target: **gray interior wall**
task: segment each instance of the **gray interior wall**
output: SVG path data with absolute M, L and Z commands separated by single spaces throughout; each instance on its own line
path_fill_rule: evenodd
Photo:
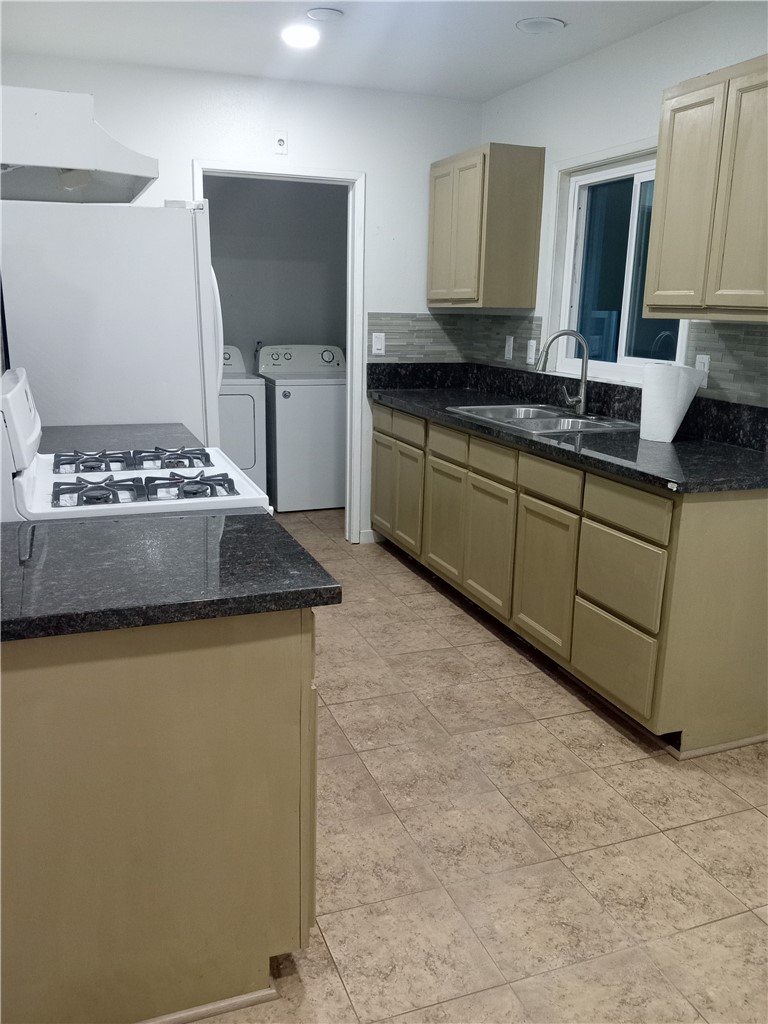
M 225 343 L 240 347 L 248 369 L 252 368 L 254 348 L 259 340 L 266 344 L 301 343 L 336 345 L 346 350 L 347 226 L 347 186 L 339 185 L 253 178 L 204 175 L 204 191 L 210 210 L 212 258 L 221 296 Z

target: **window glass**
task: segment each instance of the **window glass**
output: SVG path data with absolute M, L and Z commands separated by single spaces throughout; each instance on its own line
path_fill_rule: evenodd
M 590 359 L 615 362 L 617 358 L 628 241 L 632 205 L 633 179 L 629 177 L 588 186 L 579 303 L 578 330 L 588 341 Z
M 642 317 L 648 247 L 654 186 L 651 180 L 640 183 L 638 217 L 633 260 L 631 296 L 630 301 L 625 354 L 631 357 L 658 360 L 674 360 L 676 355 L 679 326 L 678 320 L 646 319 Z

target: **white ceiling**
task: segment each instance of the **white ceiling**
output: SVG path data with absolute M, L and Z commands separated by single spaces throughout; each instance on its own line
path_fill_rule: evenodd
M 2 2 L 2 42 L 4 51 L 237 74 L 303 82 L 372 88 L 482 102 L 522 83 L 703 4 L 694 0 L 636 2 L 632 0 L 538 0 L 534 2 L 467 0 L 318 0 L 299 4 L 293 0 L 213 0 L 163 0 L 66 2 L 7 2 Z M 325 5 L 344 10 L 343 20 L 319 25 L 322 41 L 313 51 L 288 50 L 278 36 L 285 24 L 305 20 L 308 8 Z M 565 31 L 541 36 L 524 35 L 514 28 L 516 20 L 543 15 L 566 21 Z

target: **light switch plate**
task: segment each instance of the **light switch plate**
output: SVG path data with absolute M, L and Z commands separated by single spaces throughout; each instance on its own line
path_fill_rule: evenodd
M 513 352 L 514 336 L 506 336 L 505 341 L 505 347 L 504 356 L 505 360 L 511 360 L 513 357 Z
M 530 365 L 535 364 L 536 358 L 536 343 L 535 339 L 530 339 L 527 343 L 527 348 L 526 363 Z
M 697 354 L 695 361 L 695 368 L 705 372 L 705 376 L 703 382 L 700 386 L 706 388 L 708 383 L 708 375 L 710 367 L 710 354 Z
M 385 355 L 385 333 L 381 332 L 372 332 L 372 354 L 377 355 Z

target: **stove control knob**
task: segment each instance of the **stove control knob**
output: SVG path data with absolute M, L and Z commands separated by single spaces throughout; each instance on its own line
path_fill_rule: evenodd
M 272 360 L 275 361 L 279 360 L 279 353 L 273 352 L 271 356 Z
M 324 363 L 330 363 L 334 361 L 334 355 L 332 351 L 328 349 L 326 349 L 321 352 L 321 358 Z
M 291 360 L 292 358 L 292 353 L 288 351 L 284 353 L 284 357 L 286 361 Z
M 291 397 L 291 393 L 290 390 L 283 390 L 282 393 L 282 398 L 287 399 Z

